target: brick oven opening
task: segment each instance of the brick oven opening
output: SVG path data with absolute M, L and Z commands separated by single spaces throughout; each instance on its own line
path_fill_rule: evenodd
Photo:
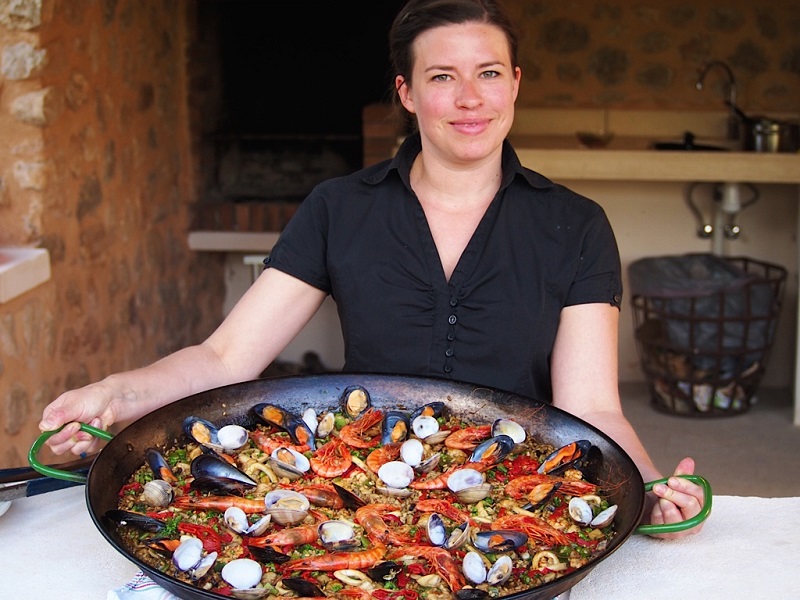
M 363 165 L 362 107 L 386 100 L 390 82 L 386 38 L 391 21 L 405 0 L 358 3 L 321 3 L 303 0 L 280 1 L 246 0 L 199 0 L 190 58 L 190 105 L 196 140 L 200 143 L 201 195 L 194 218 L 193 230 L 280 231 L 297 206 L 316 184 L 328 178 L 353 172 Z

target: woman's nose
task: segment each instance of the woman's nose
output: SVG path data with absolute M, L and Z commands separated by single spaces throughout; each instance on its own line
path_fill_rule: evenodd
M 458 106 L 466 108 L 474 108 L 478 106 L 482 103 L 482 97 L 479 89 L 475 82 L 469 81 L 463 81 L 460 85 L 458 91 L 457 102 Z

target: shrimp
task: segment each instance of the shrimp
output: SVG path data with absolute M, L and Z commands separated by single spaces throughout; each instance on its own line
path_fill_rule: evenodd
M 282 447 L 294 450 L 301 454 L 307 452 L 311 447 L 307 444 L 303 444 L 295 445 L 290 443 L 288 438 L 275 437 L 275 433 L 268 433 L 259 429 L 248 432 L 258 448 L 267 454 L 271 454 L 275 450 Z
M 203 497 L 181 496 L 174 499 L 171 506 L 182 509 L 193 510 L 215 510 L 224 511 L 228 508 L 233 507 L 238 507 L 248 514 L 256 514 L 265 512 L 265 504 L 263 499 L 251 499 L 234 496 L 211 496 Z
M 531 474 L 517 477 L 511 481 L 506 485 L 504 490 L 507 495 L 516 499 L 521 499 L 541 484 L 549 484 L 560 483 L 559 492 L 572 495 L 579 495 L 592 494 L 596 493 L 598 489 L 597 485 L 586 481 L 553 476 L 542 474 Z
M 357 522 L 363 527 L 371 541 L 385 544 L 402 545 L 410 543 L 412 540 L 410 537 L 391 532 L 381 515 L 382 513 L 400 510 L 400 507 L 389 504 L 367 504 L 356 511 L 355 517 Z
M 355 421 L 344 426 L 339 433 L 340 438 L 349 446 L 357 448 L 366 449 L 373 447 L 380 441 L 380 428 L 375 427 L 381 423 L 384 414 L 379 410 L 373 408 L 369 408 Z
M 471 521 L 469 513 L 456 508 L 451 502 L 441 499 L 431 499 L 419 500 L 415 505 L 415 510 L 422 512 L 429 513 L 436 512 L 456 522 L 461 523 Z
M 324 571 L 328 572 L 346 569 L 362 570 L 372 567 L 385 556 L 387 549 L 385 545 L 378 541 L 373 540 L 371 549 L 355 552 L 341 551 L 301 558 L 290 561 L 281 566 L 287 571 Z
M 445 446 L 452 449 L 469 450 L 473 450 L 477 447 L 479 443 L 489 438 L 491 435 L 492 425 L 481 425 L 462 429 L 452 432 L 445 440 Z
M 571 538 L 545 521 L 532 515 L 520 514 L 508 514 L 494 521 L 491 525 L 491 530 L 496 530 L 505 529 L 517 531 L 522 531 L 530 537 L 550 546 L 567 546 L 576 541 Z
M 326 484 L 312 484 L 308 485 L 300 485 L 288 486 L 297 491 L 307 498 L 312 505 L 325 508 L 338 509 L 344 508 L 344 501 L 333 486 Z
M 349 469 L 352 464 L 352 459 L 349 450 L 341 439 L 333 437 L 327 443 L 319 447 L 310 459 L 310 465 L 312 470 L 321 477 L 329 478 L 333 478 L 341 476 Z
M 454 473 L 460 470 L 468 468 L 483 472 L 494 466 L 489 462 L 480 461 L 478 462 L 471 462 L 456 466 L 451 468 L 447 471 L 435 477 L 424 480 L 416 480 L 411 482 L 408 487 L 417 490 L 423 490 L 446 489 L 449 477 Z
M 318 525 L 301 526 L 283 529 L 265 536 L 249 538 L 247 543 L 249 546 L 262 547 L 272 547 L 297 546 L 316 542 L 318 538 Z
M 458 564 L 450 552 L 440 547 L 420 545 L 411 545 L 391 550 L 386 556 L 387 560 L 406 560 L 410 558 L 423 558 L 432 564 L 437 573 L 448 585 L 453 593 L 461 589 L 465 584 L 464 578 Z
M 366 465 L 376 474 L 382 465 L 388 462 L 395 460 L 399 457 L 402 444 L 401 442 L 394 442 L 382 446 L 372 451 L 366 458 Z

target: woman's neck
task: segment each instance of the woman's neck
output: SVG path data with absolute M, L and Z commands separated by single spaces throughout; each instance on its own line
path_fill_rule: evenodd
M 491 202 L 500 186 L 502 173 L 500 155 L 468 166 L 445 163 L 434 159 L 423 151 L 417 157 L 412 167 L 410 175 L 411 186 L 419 197 L 429 203 L 433 203 L 443 210 L 458 212 L 464 210 L 473 210 L 478 205 L 485 207 Z

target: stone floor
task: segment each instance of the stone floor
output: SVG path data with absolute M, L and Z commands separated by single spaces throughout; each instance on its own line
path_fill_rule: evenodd
M 696 472 L 707 479 L 716 495 L 776 497 L 800 496 L 800 428 L 792 425 L 793 413 L 792 397 L 789 390 L 760 389 L 750 409 L 738 415 L 712 418 L 701 418 L 672 415 L 657 411 L 651 406 L 649 394 L 644 384 L 622 384 L 621 391 L 624 411 L 639 435 L 658 468 L 667 475 L 683 456 L 692 456 L 697 462 Z

